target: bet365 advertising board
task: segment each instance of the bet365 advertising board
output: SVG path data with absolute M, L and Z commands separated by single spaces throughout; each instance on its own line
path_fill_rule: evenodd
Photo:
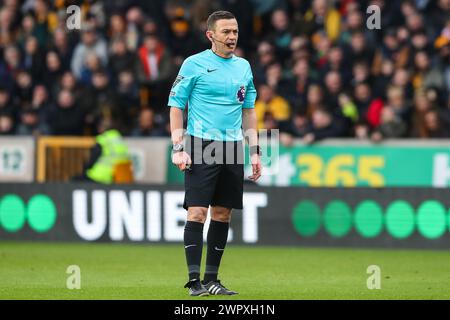
M 264 145 L 262 158 L 264 175 L 257 183 L 262 186 L 297 186 L 320 187 L 429 187 L 450 187 L 450 145 L 415 146 L 411 143 L 400 145 L 392 145 L 388 144 L 378 145 L 351 144 L 345 145 L 341 140 L 339 145 L 332 144 L 307 146 L 303 145 L 296 145 L 292 147 L 276 146 L 276 152 Z M 168 156 L 167 173 L 167 182 L 180 185 L 183 181 L 183 176 L 171 162 Z M 246 160 L 246 176 L 251 175 L 251 167 Z

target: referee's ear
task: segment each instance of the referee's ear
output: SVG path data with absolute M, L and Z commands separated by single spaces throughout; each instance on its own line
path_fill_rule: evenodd
M 210 42 L 213 42 L 212 35 L 212 31 L 208 30 L 205 32 L 205 34 L 207 38 Z

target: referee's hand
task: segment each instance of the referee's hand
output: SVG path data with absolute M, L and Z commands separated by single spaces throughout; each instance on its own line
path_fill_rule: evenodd
M 183 171 L 189 168 L 192 163 L 190 156 L 184 151 L 180 152 L 174 153 L 172 155 L 172 163 L 178 167 L 181 171 Z
M 260 178 L 261 174 L 261 168 L 262 170 L 260 155 L 256 154 L 253 154 L 251 157 L 252 171 L 253 174 L 247 178 L 251 179 L 250 180 L 255 182 Z

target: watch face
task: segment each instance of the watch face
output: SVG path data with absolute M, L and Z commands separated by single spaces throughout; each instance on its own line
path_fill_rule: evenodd
M 175 151 L 179 151 L 183 149 L 183 145 L 181 144 L 177 144 L 173 146 L 173 150 Z

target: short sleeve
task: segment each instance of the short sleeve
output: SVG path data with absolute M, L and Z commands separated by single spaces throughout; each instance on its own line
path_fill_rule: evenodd
M 168 106 L 171 107 L 176 107 L 180 109 L 184 109 L 188 101 L 190 95 L 195 84 L 195 81 L 197 77 L 196 72 L 195 64 L 190 59 L 186 59 L 183 63 L 181 67 L 178 75 L 175 80 L 173 84 L 169 95 Z
M 253 76 L 251 70 L 249 66 L 249 80 L 247 84 L 245 99 L 243 104 L 243 108 L 254 108 L 255 103 L 257 95 L 257 92 L 255 86 L 253 82 Z

